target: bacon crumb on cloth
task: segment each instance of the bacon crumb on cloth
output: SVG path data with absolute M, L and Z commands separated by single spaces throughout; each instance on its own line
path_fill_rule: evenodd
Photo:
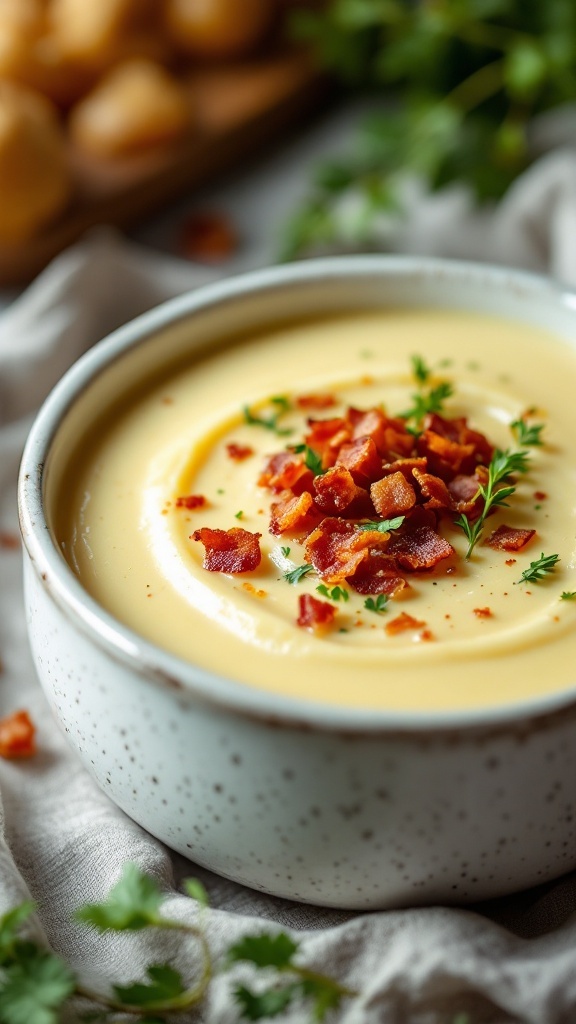
M 335 607 L 327 602 L 319 600 L 312 595 L 307 594 L 299 595 L 299 613 L 296 621 L 298 626 L 311 629 L 315 632 L 323 632 L 330 628 L 334 619 L 336 612 Z
M 261 560 L 261 554 L 259 542 L 260 533 L 253 533 L 240 528 L 232 528 L 228 530 L 214 529 L 204 527 L 194 532 L 192 538 L 205 546 L 205 553 L 203 567 L 209 571 L 236 574 L 251 571 L 257 568 Z
M 17 550 L 20 546 L 20 540 L 17 534 L 6 531 L 0 530 L 0 549 L 9 550 Z
M 532 539 L 537 532 L 533 529 L 521 529 L 515 528 L 502 524 L 486 539 L 485 544 L 490 547 L 497 550 L 514 551 L 518 551 L 526 546 Z
M 35 735 L 36 731 L 35 727 L 29 716 L 28 711 L 20 710 L 0 720 L 0 757 L 7 759 L 14 759 L 32 757 L 36 752 Z

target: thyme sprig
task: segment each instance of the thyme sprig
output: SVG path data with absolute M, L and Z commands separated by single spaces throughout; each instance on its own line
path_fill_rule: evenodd
M 510 423 L 510 427 L 519 445 L 524 446 L 542 446 L 544 442 L 540 436 L 545 427 L 545 424 L 528 424 L 525 419 L 520 418 Z
M 271 397 L 270 402 L 275 410 L 268 416 L 258 416 L 252 412 L 248 405 L 244 406 L 242 410 L 245 422 L 249 425 L 262 427 L 274 433 L 278 436 L 288 436 L 293 432 L 291 428 L 279 427 L 279 420 L 282 415 L 290 410 L 291 407 L 289 399 L 285 396 L 280 395 Z
M 514 493 L 517 488 L 512 484 L 500 485 L 508 479 L 515 473 L 524 473 L 528 471 L 529 452 L 524 451 L 496 450 L 494 453 L 488 468 L 488 482 L 484 485 L 480 484 L 474 500 L 480 496 L 484 503 L 480 516 L 472 522 L 463 514 L 455 520 L 455 525 L 462 529 L 468 541 L 468 548 L 465 555 L 467 561 L 470 557 L 474 548 L 480 539 L 487 517 L 494 507 L 508 507 L 506 499 Z
M 516 582 L 520 583 L 525 582 L 538 582 L 548 574 L 554 571 L 560 558 L 559 554 L 546 555 L 542 552 L 540 558 L 531 562 L 528 568 L 523 571 L 520 579 Z
M 443 407 L 445 400 L 452 396 L 454 392 L 452 384 L 446 381 L 442 381 L 438 384 L 427 391 L 421 391 L 411 396 L 413 404 L 409 409 L 404 412 L 400 413 L 400 418 L 408 421 L 413 420 L 418 427 L 420 427 L 425 416 L 430 413 L 439 413 L 443 411 Z

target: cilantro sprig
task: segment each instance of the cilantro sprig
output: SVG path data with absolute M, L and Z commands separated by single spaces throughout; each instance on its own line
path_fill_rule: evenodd
M 278 395 L 271 397 L 270 402 L 273 407 L 273 412 L 268 416 L 259 416 L 252 412 L 249 406 L 245 405 L 242 409 L 245 422 L 249 425 L 262 427 L 274 433 L 278 436 L 289 436 L 292 432 L 292 428 L 279 427 L 279 420 L 282 415 L 290 410 L 291 406 L 289 399 L 285 396 Z
M 483 506 L 480 515 L 475 521 L 470 521 L 463 513 L 455 521 L 455 525 L 462 529 L 468 541 L 468 546 L 465 557 L 468 561 L 482 534 L 487 516 L 494 507 L 508 507 L 506 499 L 514 493 L 517 488 L 512 484 L 500 485 L 508 479 L 513 473 L 524 473 L 528 471 L 528 465 L 529 453 L 525 451 L 495 450 L 488 468 L 488 480 L 485 485 L 480 484 L 475 498 L 479 496 L 483 499 Z
M 546 555 L 542 552 L 540 558 L 531 562 L 528 568 L 524 570 L 518 583 L 527 582 L 538 582 L 548 574 L 554 571 L 560 558 L 559 554 Z
M 204 932 L 203 913 L 208 901 L 204 888 L 196 879 L 189 879 L 183 884 L 187 894 L 199 903 L 198 924 L 190 925 L 165 916 L 163 912 L 164 895 L 155 881 L 133 864 L 127 864 L 121 878 L 103 902 L 88 904 L 76 913 L 77 920 L 100 931 L 138 931 L 151 928 L 168 930 L 195 938 L 200 944 L 200 967 L 197 982 L 187 986 L 181 973 L 169 963 L 149 964 L 143 978 L 124 985 L 112 985 L 109 995 L 88 990 L 60 958 L 21 935 L 35 907 L 30 903 L 22 904 L 0 917 L 0 1021 L 4 1024 L 59 1024 L 65 1015 L 68 1020 L 71 998 L 85 1008 L 78 1019 L 114 1023 L 119 1020 L 132 1020 L 137 1024 L 164 1024 L 199 1006 L 206 996 L 210 982 L 219 968 L 213 957 Z M 266 987 L 255 990 L 245 985 L 236 985 L 234 995 L 242 1020 L 259 1020 L 276 1016 L 293 1003 L 309 1003 L 315 1020 L 323 1021 L 329 1009 L 337 1008 L 343 999 L 357 994 L 329 976 L 310 970 L 299 962 L 300 945 L 284 932 L 248 934 L 228 949 L 221 967 L 231 971 L 236 963 L 250 964 L 255 971 L 265 971 Z M 276 971 L 276 979 L 270 980 L 270 971 Z

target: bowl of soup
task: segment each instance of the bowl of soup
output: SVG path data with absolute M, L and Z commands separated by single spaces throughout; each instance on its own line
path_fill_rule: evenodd
M 487 899 L 545 881 L 576 867 L 576 556 L 576 296 L 544 278 L 480 265 L 374 256 L 311 261 L 252 273 L 177 298 L 127 325 L 91 350 L 60 381 L 37 416 L 23 456 L 19 494 L 30 639 L 41 683 L 66 736 L 98 784 L 126 813 L 169 846 L 222 875 L 273 895 L 335 907 L 372 908 Z

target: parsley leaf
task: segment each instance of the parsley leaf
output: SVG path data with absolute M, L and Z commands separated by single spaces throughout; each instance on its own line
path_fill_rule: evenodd
M 319 593 L 333 601 L 337 602 L 341 600 L 344 602 L 348 602 L 350 596 L 348 590 L 337 585 L 330 590 L 326 585 L 322 584 L 316 587 L 316 589 Z
M 310 563 L 305 563 L 300 566 L 283 574 L 283 578 L 290 584 L 296 584 L 310 573 L 314 571 L 314 567 Z
M 377 521 L 371 521 L 358 525 L 357 529 L 364 531 L 377 531 L 383 533 L 389 532 L 397 529 L 401 527 L 405 519 L 405 516 L 399 516 L 392 519 Z
M 14 946 L 19 942 L 18 935 L 24 922 L 28 919 L 35 909 L 35 904 L 29 901 L 26 901 L 5 913 L 0 919 L 0 965 L 10 961 L 14 954 Z
M 327 471 L 322 468 L 322 457 L 315 452 L 312 448 L 305 444 L 301 444 L 293 446 L 292 450 L 296 453 L 305 453 L 305 457 L 304 461 L 307 468 L 311 470 L 314 476 L 322 475 Z
M 194 878 L 188 878 L 183 881 L 183 887 L 187 895 L 198 902 L 203 908 L 209 905 L 208 895 L 204 887 L 200 881 Z
M 559 554 L 546 555 L 542 552 L 540 558 L 530 563 L 529 567 L 522 572 L 521 577 L 517 582 L 537 582 L 542 579 L 547 574 L 553 572 L 560 558 Z
M 300 990 L 300 986 L 297 982 L 280 987 L 272 987 L 257 993 L 243 985 L 239 985 L 233 993 L 241 1011 L 242 1018 L 249 1021 L 257 1021 L 262 1019 L 275 1017 L 282 1013 L 286 1010 Z
M 273 935 L 266 933 L 245 936 L 229 948 L 227 958 L 229 962 L 236 962 L 240 961 L 249 962 L 258 967 L 269 967 L 284 968 L 292 964 L 293 958 L 299 948 L 292 938 L 283 932 Z
M 571 592 L 567 591 L 565 591 L 561 593 L 560 598 L 562 600 L 572 600 L 576 598 L 576 591 Z
M 290 554 L 290 550 L 291 550 L 289 546 L 282 546 L 281 548 L 281 552 L 283 556 L 287 558 Z
M 379 594 L 375 599 L 372 597 L 368 597 L 363 604 L 366 609 L 375 613 L 382 613 L 386 612 L 389 599 L 387 595 L 383 594 Z
M 155 881 L 149 876 L 143 873 L 135 864 L 126 863 L 121 879 L 110 891 L 106 900 L 101 903 L 87 904 L 76 912 L 77 920 L 90 924 L 99 930 L 138 930 L 151 925 L 158 925 L 162 920 L 158 912 L 164 897 Z
M 446 399 L 452 396 L 453 392 L 453 386 L 448 382 L 440 382 L 437 386 L 431 389 L 427 392 L 423 392 L 412 396 L 413 404 L 410 409 L 400 414 L 400 418 L 407 420 L 414 419 L 419 425 L 428 413 L 440 413 L 443 409 L 443 404 Z
M 56 1024 L 60 1018 L 58 1011 L 75 989 L 75 979 L 69 968 L 58 957 L 26 943 L 26 952 L 22 948 L 22 953 L 17 962 L 4 969 L 4 975 L 0 992 L 0 1018 L 3 1024 Z
M 511 429 L 515 436 L 518 443 L 523 446 L 541 446 L 543 441 L 540 435 L 546 424 L 535 424 L 529 425 L 523 418 L 513 421 L 510 425 Z
M 168 964 L 150 965 L 145 972 L 150 980 L 149 984 L 138 982 L 125 986 L 114 985 L 113 990 L 118 1000 L 124 1004 L 144 1007 L 167 1002 L 183 994 L 185 989 L 180 973 Z

